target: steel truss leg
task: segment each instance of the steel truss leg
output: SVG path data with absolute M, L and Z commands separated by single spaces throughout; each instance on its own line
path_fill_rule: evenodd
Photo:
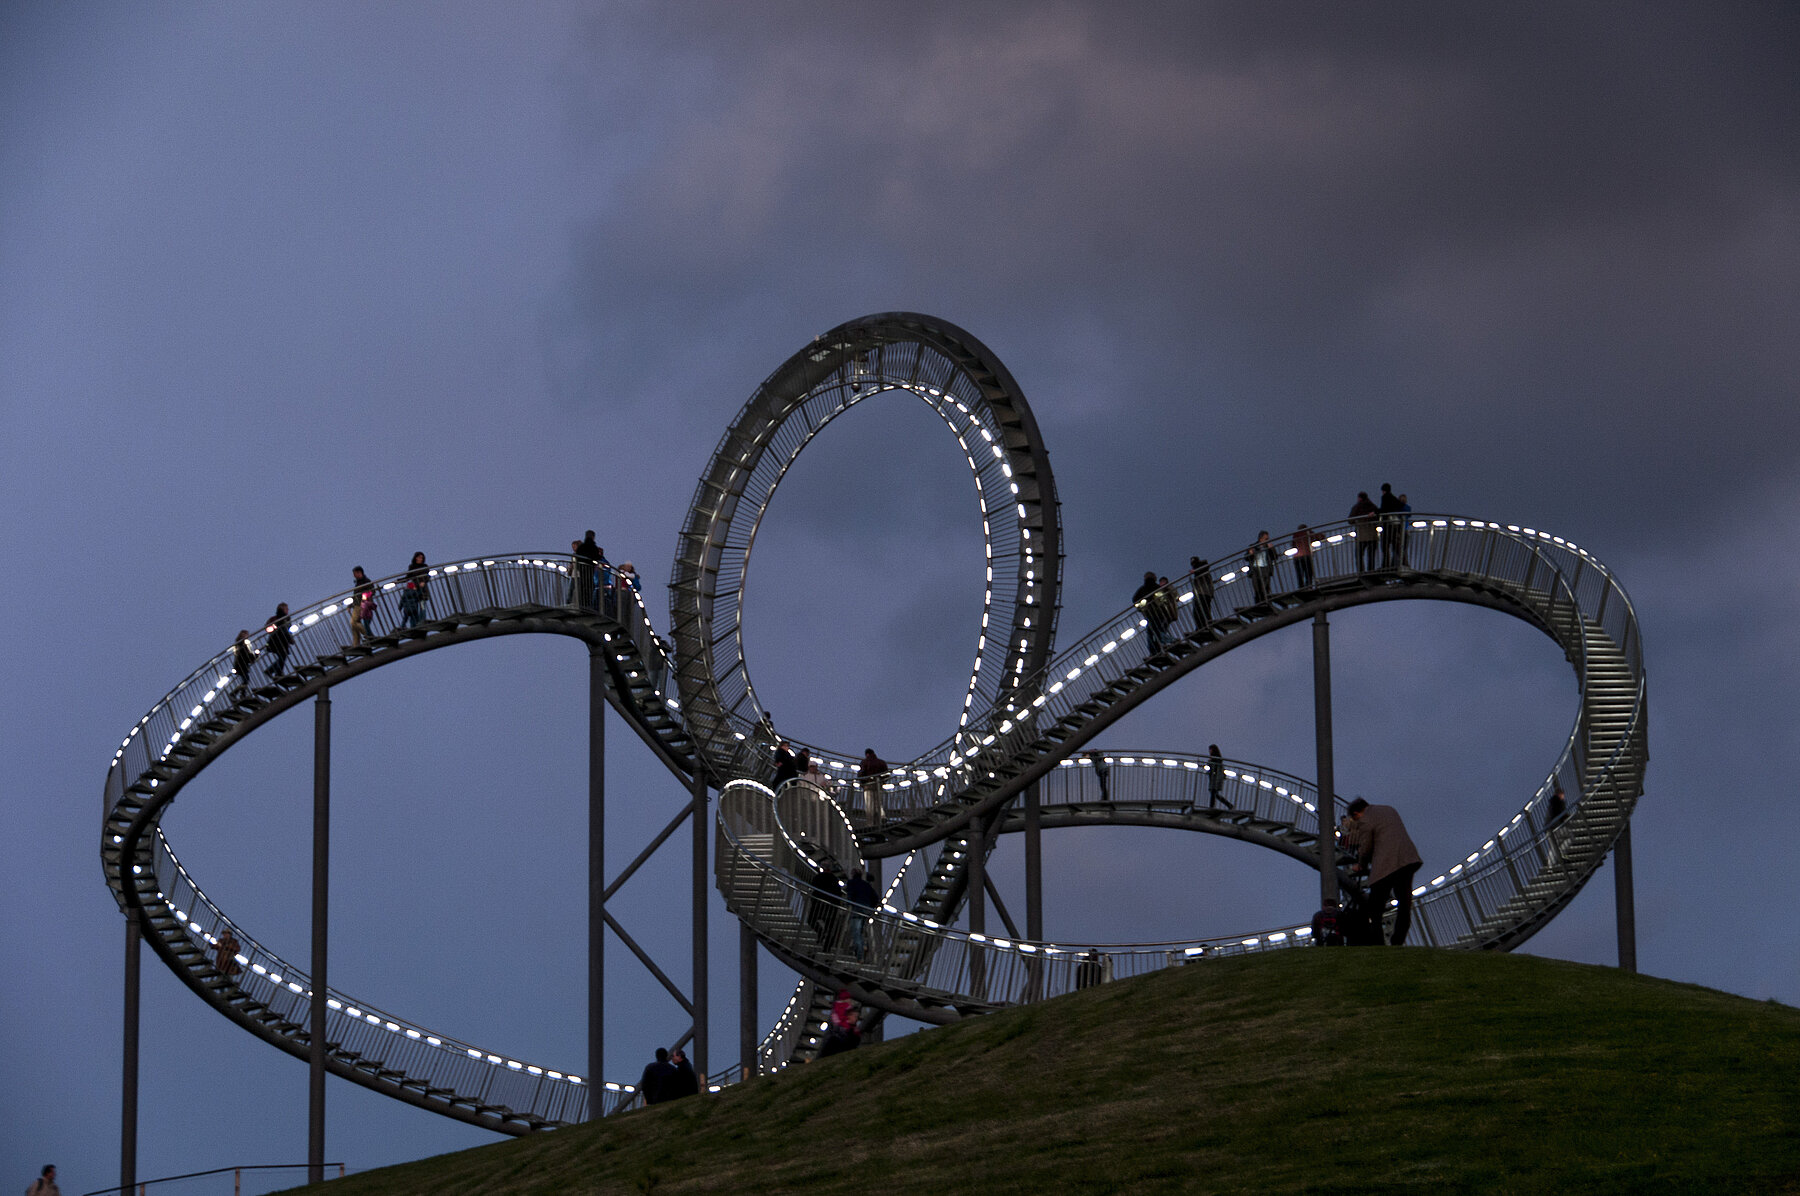
M 606 689 L 606 665 L 599 645 L 590 647 L 589 689 L 588 818 L 589 845 L 588 910 L 588 1062 L 589 1119 L 597 1120 L 602 1112 L 600 1093 L 604 1075 L 604 954 L 605 926 L 604 776 Z
M 311 980 L 308 1117 L 308 1184 L 322 1184 L 325 1180 L 325 1106 L 329 883 L 330 752 L 331 706 L 328 688 L 320 692 L 315 703 L 314 796 L 313 823 Z
M 708 835 L 710 820 L 708 816 L 708 786 L 703 774 L 697 767 L 692 783 L 692 971 L 693 1039 L 692 1064 L 703 1085 L 707 1074 L 709 1008 L 708 1003 Z
M 140 911 L 129 907 L 126 912 L 126 945 L 124 975 L 120 1178 L 121 1192 L 131 1193 L 136 1183 L 136 1155 L 138 1120 L 139 1010 L 141 938 Z
M 1629 818 L 1614 848 L 1615 887 L 1618 945 L 1618 966 L 1622 971 L 1637 973 L 1634 898 L 1630 828 Z
M 1316 759 L 1318 796 L 1317 809 L 1321 909 L 1335 907 L 1339 900 L 1336 870 L 1335 788 L 1330 677 L 1329 628 L 1326 614 L 1322 611 L 1315 616 L 1313 627 Z
M 757 941 L 747 922 L 739 922 L 739 1024 L 740 1060 L 744 1080 L 756 1075 L 759 1037 L 757 970 Z
M 1043 941 L 1042 900 L 1040 787 L 1036 782 L 1025 791 L 1025 824 L 1024 845 L 1025 853 L 1026 927 L 1025 938 L 1034 943 Z

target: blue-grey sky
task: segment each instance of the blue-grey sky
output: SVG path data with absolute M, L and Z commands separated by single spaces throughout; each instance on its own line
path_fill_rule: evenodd
M 909 4 L 115 5 L 19 2 L 0 8 L 0 367 L 9 679 L 4 701 L 12 875 L 0 984 L 0 1183 L 23 1183 L 53 1160 L 71 1193 L 115 1182 L 122 926 L 97 863 L 101 781 L 116 742 L 168 687 L 280 602 L 307 603 L 407 560 L 562 547 L 587 527 L 643 573 L 660 623 L 677 528 L 715 441 L 760 380 L 812 336 L 846 319 L 888 309 L 933 312 L 985 340 L 1020 381 L 1049 443 L 1066 521 L 1065 643 L 1122 606 L 1142 573 L 1238 550 L 1259 531 L 1342 518 L 1357 492 L 1391 480 L 1416 505 L 1555 530 L 1612 565 L 1637 603 L 1652 687 L 1652 767 L 1634 833 L 1642 970 L 1752 996 L 1800 1003 L 1792 870 L 1800 403 L 1800 16 L 1778 5 Z M 437 653 L 348 686 L 335 697 L 334 984 L 448 1033 L 574 1071 L 585 1058 L 584 660 L 572 643 L 517 640 Z M 834 424 L 796 465 L 759 536 L 746 610 L 751 671 L 785 731 L 897 760 L 939 741 L 954 719 L 981 601 L 974 495 L 948 438 L 923 407 L 891 406 Z M 1465 855 L 1545 775 L 1574 719 L 1573 677 L 1549 640 L 1489 612 L 1398 603 L 1334 621 L 1339 787 L 1401 805 L 1431 865 Z M 140 1176 L 305 1157 L 305 1067 L 215 1017 L 146 952 Z M 1090 831 L 1051 836 L 1047 928 L 1059 939 L 1150 940 L 1256 929 L 1306 917 L 1314 882 L 1293 863 L 1186 836 Z M 306 958 L 310 720 L 290 715 L 222 759 L 170 809 L 169 836 L 210 895 L 279 952 Z M 1311 775 L 1310 639 L 1299 629 L 1260 641 L 1179 684 L 1103 739 L 1103 747 L 1225 751 Z M 333 1081 L 328 1154 L 360 1170 L 494 1138 Z M 615 869 L 680 807 L 682 788 L 615 722 L 607 766 Z M 606 1070 L 623 1080 L 684 1027 L 676 1007 L 614 950 Z M 625 889 L 616 913 L 685 980 L 687 902 L 680 849 Z M 1614 959 L 1610 868 L 1528 950 L 1603 964 Z M 713 1064 L 735 1058 L 735 928 L 713 897 Z M 763 1021 L 778 1009 L 783 978 L 765 961 Z M 996 866 L 1017 892 L 1013 849 Z

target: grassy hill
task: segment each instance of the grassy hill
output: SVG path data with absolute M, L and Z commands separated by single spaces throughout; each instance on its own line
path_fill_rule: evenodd
M 1407 949 L 1282 952 L 1181 968 L 879 1045 L 705 1096 L 589 1125 L 351 1176 L 331 1186 L 339 1196 L 564 1193 L 947 1193 L 1800 1192 L 1800 1010 L 1600 968 L 1532 958 Z

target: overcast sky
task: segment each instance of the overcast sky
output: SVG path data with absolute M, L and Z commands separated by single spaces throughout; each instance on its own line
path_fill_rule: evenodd
M 1652 692 L 1649 788 L 1633 826 L 1642 971 L 1800 1004 L 1792 887 L 1800 403 L 1800 17 L 1786 5 L 1279 4 L 155 5 L 16 3 L 0 8 L 0 477 L 5 503 L 9 893 L 0 984 L 0 1184 L 23 1184 L 53 1160 L 71 1194 L 116 1182 L 122 920 L 100 876 L 97 814 L 111 750 L 161 693 L 281 601 L 306 604 L 408 560 L 563 548 L 586 527 L 642 573 L 660 626 L 678 525 L 713 446 L 759 381 L 818 332 L 871 311 L 923 310 L 966 327 L 1010 367 L 1042 425 L 1065 507 L 1065 644 L 1123 606 L 1144 571 L 1232 553 L 1259 531 L 1342 518 L 1358 492 L 1389 480 L 1418 507 L 1542 527 L 1580 542 L 1617 571 L 1640 614 Z M 545 1066 L 584 1069 L 584 658 L 572 642 L 514 637 L 386 669 L 335 694 L 333 984 L 380 1007 Z M 903 760 L 952 728 L 980 616 L 975 494 L 951 440 L 923 405 L 894 402 L 834 424 L 792 470 L 758 538 L 745 608 L 751 674 L 787 732 Z M 1544 778 L 1575 718 L 1574 677 L 1549 640 L 1490 611 L 1402 602 L 1333 619 L 1339 789 L 1399 805 L 1433 869 L 1469 852 Z M 306 1068 L 213 1014 L 145 951 L 141 1176 L 305 1157 Z M 1308 916 L 1317 882 L 1293 862 L 1195 835 L 1084 831 L 1049 835 L 1048 933 L 1063 940 L 1154 940 L 1262 929 Z M 310 720 L 295 714 L 259 732 L 183 793 L 164 824 L 188 868 L 229 913 L 289 959 L 306 959 Z M 1185 680 L 1102 738 L 1101 747 L 1225 752 L 1311 776 L 1310 636 L 1298 629 L 1263 639 Z M 360 1169 L 495 1139 L 333 1080 L 327 1155 Z M 682 789 L 615 720 L 608 747 L 609 847 L 621 867 L 683 803 Z M 684 1026 L 677 1008 L 616 947 L 609 957 L 608 1078 L 627 1080 Z M 686 982 L 684 847 L 626 887 L 616 914 Z M 1527 950 L 1592 963 L 1615 961 L 1610 867 Z M 736 1059 L 736 929 L 713 894 L 713 1065 Z M 761 1021 L 772 1022 L 790 980 L 765 959 Z M 1017 850 L 1006 846 L 995 872 L 1017 894 Z

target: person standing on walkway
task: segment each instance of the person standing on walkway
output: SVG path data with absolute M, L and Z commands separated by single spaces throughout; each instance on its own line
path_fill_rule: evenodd
M 249 641 L 249 633 L 247 629 L 241 629 L 233 644 L 233 670 L 237 677 L 236 693 L 241 696 L 248 688 L 256 654 Z
M 1158 588 L 1157 575 L 1152 571 L 1147 571 L 1144 575 L 1144 581 L 1132 595 L 1132 605 L 1145 617 L 1153 650 L 1163 647 L 1163 639 L 1156 619 L 1151 610 L 1151 601 Z
M 775 767 L 772 784 L 777 790 L 786 782 L 798 777 L 801 771 L 800 757 L 783 741 L 777 744 L 773 759 Z
M 1366 572 L 1373 570 L 1376 558 L 1378 531 L 1376 522 L 1378 509 L 1366 492 L 1358 492 L 1358 500 L 1349 511 L 1349 518 L 1352 523 L 1352 533 L 1356 546 L 1359 571 Z
M 1228 807 L 1222 796 L 1224 780 L 1223 758 L 1219 746 L 1214 744 L 1209 746 L 1208 767 L 1208 782 L 1209 806 L 1213 808 Z
M 1091 750 L 1085 753 L 1092 766 L 1099 790 L 1101 802 L 1110 802 L 1109 786 L 1108 782 L 1110 767 L 1106 758 L 1100 750 Z
M 1265 605 L 1269 603 L 1271 594 L 1271 582 L 1276 556 L 1276 549 L 1267 530 L 1262 530 L 1248 552 L 1247 557 L 1256 605 Z
M 1314 586 L 1314 577 L 1312 535 L 1307 525 L 1301 523 L 1292 538 L 1293 555 L 1298 588 L 1305 589 Z
M 1191 576 L 1194 589 L 1194 620 L 1196 633 L 1202 632 L 1212 619 L 1212 606 L 1215 593 L 1208 560 L 1196 557 L 1190 557 Z
M 872 747 L 866 749 L 857 771 L 864 800 L 864 814 L 871 823 L 880 823 L 884 817 L 882 795 L 882 778 L 889 770 L 888 764 L 874 753 Z
M 1372 915 L 1378 920 L 1384 916 L 1389 901 L 1396 901 L 1397 910 L 1389 945 L 1403 945 L 1410 927 L 1412 911 L 1412 880 L 1423 863 L 1397 810 L 1387 805 L 1372 805 L 1359 796 L 1346 807 L 1352 824 L 1348 838 L 1359 859 L 1354 870 L 1370 877 L 1369 897 Z
M 366 576 L 363 566 L 355 566 L 353 570 L 353 590 L 350 606 L 350 620 L 353 637 L 353 646 L 361 646 L 366 638 L 372 638 L 375 606 L 375 592 L 373 584 Z
M 240 949 L 240 944 L 229 926 L 219 938 L 215 947 L 215 966 L 218 972 L 228 980 L 238 975 L 241 969 L 236 957 Z
M 1178 612 L 1174 589 L 1168 577 L 1164 576 L 1158 578 L 1158 587 L 1149 600 L 1150 617 L 1160 628 L 1161 637 L 1164 647 L 1175 639 L 1174 625 Z
M 417 627 L 422 620 L 429 598 L 428 588 L 430 571 L 424 552 L 415 552 L 405 574 L 401 599 L 402 625 L 407 628 Z
M 294 646 L 294 638 L 288 626 L 290 617 L 288 603 L 279 603 L 275 614 L 265 624 L 266 640 L 266 651 L 271 659 L 265 663 L 265 669 L 269 677 L 273 678 L 287 673 L 287 660 Z
M 1381 529 L 1380 539 L 1382 567 L 1386 569 L 1394 568 L 1399 561 L 1399 542 L 1403 521 L 1401 514 L 1406 504 L 1394 494 L 1390 483 L 1383 482 L 1380 487 L 1381 495 L 1378 510 L 1380 515 Z
M 26 1196 L 60 1196 L 60 1190 L 56 1182 L 56 1165 L 46 1165 L 42 1169 L 39 1177 L 30 1186 L 27 1190 Z
M 879 896 L 861 867 L 855 867 L 844 885 L 844 897 L 854 908 L 850 921 L 851 947 L 858 960 L 864 959 L 867 952 L 866 931 L 879 903 Z
M 575 559 L 576 578 L 574 588 L 578 606 L 585 610 L 594 610 L 596 606 L 598 562 L 604 553 L 597 544 L 594 531 L 590 528 L 583 539 L 572 546 L 572 553 Z

